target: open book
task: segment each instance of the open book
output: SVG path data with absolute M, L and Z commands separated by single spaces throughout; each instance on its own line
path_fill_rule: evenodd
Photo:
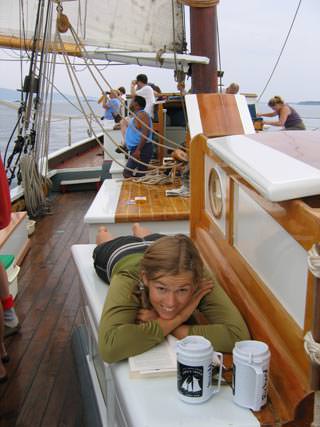
M 142 378 L 173 375 L 177 372 L 176 345 L 177 340 L 173 335 L 168 335 L 165 341 L 149 350 L 136 356 L 133 356 L 128 359 L 129 367 L 130 377 L 135 378 Z

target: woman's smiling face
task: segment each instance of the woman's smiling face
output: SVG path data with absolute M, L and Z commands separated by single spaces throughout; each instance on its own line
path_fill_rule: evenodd
M 193 277 L 192 272 L 185 272 L 172 276 L 161 276 L 156 279 L 147 279 L 144 273 L 142 275 L 144 283 L 148 288 L 150 303 L 161 318 L 167 320 L 173 319 L 189 302 L 195 290 L 195 287 L 193 283 Z

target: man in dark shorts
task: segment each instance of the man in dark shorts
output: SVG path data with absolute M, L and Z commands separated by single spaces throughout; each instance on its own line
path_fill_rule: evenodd
M 130 157 L 123 172 L 123 177 L 128 178 L 135 176 L 142 176 L 148 168 L 148 165 L 152 157 L 153 148 L 152 139 L 152 120 L 150 115 L 145 110 L 146 102 L 143 97 L 136 95 L 131 103 L 135 116 L 130 119 L 125 134 L 125 144 L 129 151 Z M 145 163 L 145 164 L 138 163 L 139 161 Z

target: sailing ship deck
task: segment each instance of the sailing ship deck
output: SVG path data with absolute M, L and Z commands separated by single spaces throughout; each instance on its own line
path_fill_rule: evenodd
M 36 225 L 36 231 L 32 237 L 31 249 L 24 260 L 19 277 L 19 292 L 16 302 L 16 307 L 22 326 L 20 334 L 6 339 L 6 344 L 11 360 L 7 367 L 9 378 L 7 383 L 0 385 L 0 427 L 25 426 L 84 426 L 80 392 L 71 346 L 71 335 L 75 327 L 81 323 L 80 292 L 77 273 L 71 257 L 70 246 L 76 243 L 88 243 L 88 229 L 83 223 L 83 217 L 95 196 L 95 192 L 75 192 L 62 195 L 55 195 L 52 203 L 53 215 L 49 215 L 39 220 Z

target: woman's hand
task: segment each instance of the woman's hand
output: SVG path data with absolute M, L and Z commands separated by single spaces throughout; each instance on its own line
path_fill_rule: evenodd
M 182 309 L 178 315 L 178 316 L 180 320 L 180 325 L 181 325 L 187 321 L 199 304 L 202 298 L 206 295 L 211 292 L 213 288 L 213 284 L 212 280 L 208 279 L 203 279 L 205 280 L 202 280 L 199 286 L 186 306 Z
M 136 319 L 136 323 L 140 324 L 143 323 L 147 322 L 151 320 L 155 320 L 159 318 L 159 316 L 157 312 L 152 308 L 153 309 L 139 309 L 137 315 Z
M 181 325 L 174 330 L 170 333 L 178 339 L 182 339 L 189 335 L 189 329 L 188 325 Z

